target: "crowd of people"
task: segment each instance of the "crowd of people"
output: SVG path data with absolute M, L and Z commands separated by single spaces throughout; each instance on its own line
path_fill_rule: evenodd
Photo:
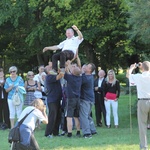
M 1 101 L 6 103 L 1 108 L 2 113 L 0 117 L 1 121 L 1 124 L 5 124 L 5 128 L 13 128 L 15 124 L 15 117 L 17 114 L 17 119 L 19 119 L 22 113 L 23 108 L 31 106 L 35 99 L 41 99 L 47 108 L 47 112 L 48 116 L 47 124 L 45 130 L 45 137 L 51 138 L 54 136 L 62 136 L 67 135 L 67 137 L 72 137 L 72 130 L 75 123 L 77 133 L 76 131 L 76 136 L 81 137 L 80 129 L 81 130 L 84 138 L 91 138 L 93 134 L 97 134 L 96 128 L 91 114 L 92 110 L 92 107 L 95 103 L 96 116 L 96 120 L 97 126 L 102 126 L 102 120 L 104 121 L 104 125 L 109 128 L 110 126 L 110 104 L 114 102 L 117 105 L 113 104 L 111 106 L 115 105 L 113 109 L 114 121 L 114 125 L 118 127 L 117 101 L 119 97 L 120 89 L 118 80 L 116 80 L 115 75 L 113 70 L 110 70 L 108 76 L 112 76 L 110 77 L 104 78 L 105 74 L 104 70 L 100 70 L 98 74 L 99 78 L 94 79 L 94 75 L 92 74 L 95 69 L 95 65 L 93 63 L 85 64 L 81 67 L 79 63 L 71 63 L 71 61 L 67 61 L 65 68 L 65 73 L 59 71 L 57 75 L 51 73 L 52 67 L 51 65 L 43 66 L 38 66 L 39 73 L 35 76 L 33 71 L 28 71 L 26 77 L 26 81 L 24 81 L 22 77 L 17 74 L 18 70 L 16 66 L 11 66 L 9 69 L 10 76 L 5 79 L 4 74 L 1 67 L 0 75 L 2 74 L 3 78 L 3 82 L 1 81 L 1 88 L 2 96 Z M 22 101 L 20 105 L 15 106 L 13 103 L 13 94 L 17 91 L 19 86 L 24 87 L 26 92 L 24 101 Z M 108 92 L 116 94 L 115 99 L 107 97 Z M 101 112 L 103 115 L 104 119 L 102 119 Z M 62 134 L 60 133 L 60 129 L 62 130 Z M 78 58 L 78 62 L 79 62 L 79 57 Z M 109 103 L 107 107 L 108 101 Z
M 118 113 L 118 101 L 120 94 L 120 83 L 116 78 L 114 70 L 108 70 L 107 74 L 103 69 L 99 70 L 97 79 L 93 73 L 96 69 L 94 63 L 88 63 L 81 66 L 80 59 L 78 55 L 78 49 L 79 45 L 83 40 L 83 36 L 80 30 L 75 25 L 66 30 L 67 39 L 58 45 L 45 47 L 42 51 L 62 49 L 62 51 L 53 55 L 52 60 L 47 66 L 40 65 L 38 68 L 39 73 L 35 75 L 33 71 L 27 71 L 26 81 L 24 81 L 22 77 L 17 74 L 18 70 L 16 66 L 11 66 L 9 69 L 10 76 L 6 78 L 2 68 L 0 68 L 0 128 L 3 129 L 12 128 L 27 114 L 29 114 L 22 124 L 20 129 L 21 135 L 21 144 L 25 146 L 31 146 L 33 149 L 38 150 L 39 146 L 34 137 L 33 132 L 36 126 L 40 127 L 41 122 L 46 124 L 44 136 L 47 138 L 53 138 L 53 136 L 67 136 L 68 138 L 72 137 L 74 125 L 76 128 L 76 136 L 79 137 L 90 138 L 97 133 L 96 127 L 106 126 L 108 129 L 112 127 L 111 120 L 111 106 L 112 108 L 114 123 L 114 127 L 118 128 L 119 124 Z M 149 102 L 149 97 L 150 91 L 148 90 L 149 82 L 149 77 L 147 72 L 149 71 L 149 62 L 146 62 L 140 65 L 144 72 L 141 76 L 135 76 L 131 74 L 136 65 L 131 65 L 130 69 L 127 75 L 131 81 L 137 85 L 138 97 L 140 101 L 138 101 L 138 119 L 140 134 L 141 147 L 147 148 L 147 139 L 145 138 L 146 130 L 146 123 L 149 111 L 149 106 L 147 106 L 147 102 Z M 23 96 L 21 96 L 21 101 L 19 105 L 15 105 L 13 101 L 15 93 L 19 91 L 20 87 L 24 92 L 20 93 L 26 95 L 23 101 Z M 96 125 L 93 120 L 92 108 L 94 104 L 95 106 Z M 77 32 L 78 36 L 74 37 L 74 30 Z M 17 114 L 17 121 L 15 124 L 15 118 Z M 143 93 L 139 92 L 141 89 Z M 142 86 L 143 83 L 146 87 Z M 139 78 L 143 78 L 140 81 Z M 146 96 L 144 92 L 146 92 Z

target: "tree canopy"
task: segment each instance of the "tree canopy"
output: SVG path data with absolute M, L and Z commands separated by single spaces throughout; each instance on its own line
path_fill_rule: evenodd
M 138 35 L 139 39 L 143 39 L 147 36 L 148 30 L 144 33 L 145 37 L 140 34 L 135 34 L 135 28 L 142 28 L 141 23 L 138 27 L 138 24 L 134 27 L 132 22 L 137 23 L 135 19 L 134 12 L 136 3 L 132 2 L 133 3 L 126 3 L 126 0 L 56 0 L 11 0 L 6 2 L 6 0 L 1 0 L 0 5 L 0 45 L 1 49 L 0 53 L 1 57 L 7 59 L 7 66 L 14 65 L 18 66 L 22 71 L 27 71 L 33 69 L 35 66 L 43 64 L 46 65 L 54 52 L 47 52 L 43 54 L 42 49 L 46 46 L 55 45 L 65 39 L 65 30 L 70 27 L 74 24 L 77 25 L 83 34 L 84 40 L 79 49 L 79 54 L 82 63 L 91 62 L 95 63 L 97 67 L 99 66 L 106 70 L 112 68 L 117 68 L 121 67 L 126 68 L 128 64 L 127 62 L 129 55 L 136 54 L 137 46 L 134 35 Z M 131 34 L 134 38 L 130 39 L 127 35 L 127 33 L 131 27 L 132 26 Z M 147 15 L 143 17 L 143 25 L 149 11 L 147 10 Z M 138 7 L 139 9 L 143 7 L 147 8 L 149 7 L 144 5 Z M 148 24 L 148 20 L 146 20 L 145 27 L 146 28 Z M 143 9 L 143 15 L 145 10 Z

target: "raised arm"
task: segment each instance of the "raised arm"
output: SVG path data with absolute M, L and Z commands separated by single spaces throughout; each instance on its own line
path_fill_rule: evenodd
M 128 70 L 127 69 L 126 77 L 129 78 L 129 77 L 132 73 L 132 71 L 136 68 L 136 64 L 132 64 Z
M 82 68 L 81 63 L 81 61 L 78 55 L 77 54 L 77 59 L 76 57 L 78 67 L 81 69 Z
M 71 74 L 72 72 L 72 68 L 71 61 L 69 59 L 66 63 L 65 69 L 66 73 Z
M 58 80 L 64 77 L 64 73 L 60 72 L 59 73 L 56 77 L 56 80 Z
M 45 124 L 48 124 L 48 118 L 46 112 L 46 106 L 44 106 L 42 113 L 45 118 L 46 119 L 42 121 L 44 125 Z
M 83 36 L 81 32 L 76 25 L 73 25 L 72 27 L 77 33 L 80 40 L 84 37 Z
M 60 49 L 56 46 L 58 45 L 53 45 L 55 46 L 50 46 L 46 47 L 43 49 L 43 53 L 48 50 L 55 50 L 53 51 Z

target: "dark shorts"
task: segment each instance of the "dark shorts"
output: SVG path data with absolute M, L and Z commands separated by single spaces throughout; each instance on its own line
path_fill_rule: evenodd
M 76 98 L 68 99 L 67 97 L 67 102 L 65 116 L 68 117 L 79 117 L 80 102 L 80 98 Z

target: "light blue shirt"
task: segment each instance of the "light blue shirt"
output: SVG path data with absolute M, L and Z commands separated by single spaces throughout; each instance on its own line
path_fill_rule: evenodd
M 22 78 L 23 77 L 17 76 L 16 80 L 14 81 L 10 79 L 12 78 L 9 77 L 7 78 L 5 83 L 4 88 L 7 89 L 11 86 L 14 85 L 14 88 L 13 86 L 12 91 L 11 89 L 8 93 L 8 99 L 12 99 L 13 94 L 15 93 L 17 87 L 19 86 L 23 86 L 24 88 L 24 82 Z

